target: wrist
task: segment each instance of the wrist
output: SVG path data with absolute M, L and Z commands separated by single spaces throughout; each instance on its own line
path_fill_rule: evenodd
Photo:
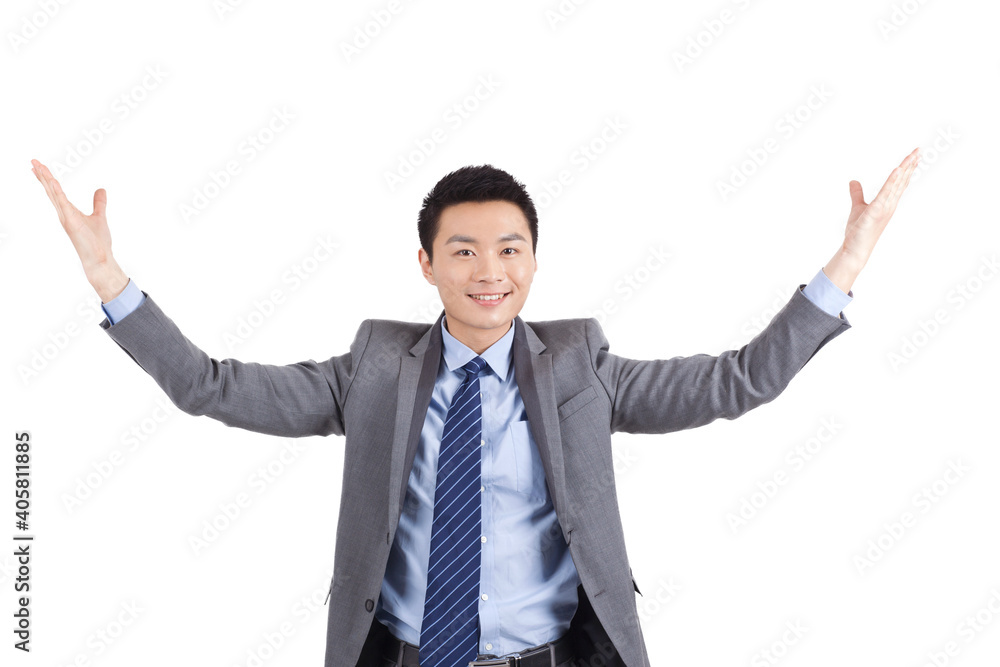
M 849 293 L 853 284 L 866 262 L 840 249 L 823 268 L 824 274 L 839 288 L 846 294 Z
M 103 304 L 108 303 L 123 292 L 129 281 L 129 277 L 121 268 L 113 258 L 86 272 L 88 280 L 99 296 Z

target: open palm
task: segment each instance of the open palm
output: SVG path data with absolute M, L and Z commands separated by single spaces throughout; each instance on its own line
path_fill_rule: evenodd
M 853 179 L 849 184 L 852 206 L 847 223 L 843 250 L 863 265 L 867 261 L 877 241 L 890 220 L 919 160 L 919 147 L 906 157 L 891 173 L 874 200 L 870 204 L 865 204 L 861 183 Z
M 46 166 L 32 159 L 33 171 L 42 184 L 50 200 L 56 209 L 60 221 L 75 248 L 88 275 L 112 259 L 111 246 L 111 237 L 105 213 L 107 202 L 106 191 L 102 188 L 95 192 L 93 202 L 93 214 L 86 215 L 69 202 L 60 185 Z
M 32 160 L 32 171 L 43 186 L 58 215 L 60 221 L 78 254 L 87 279 L 97 292 L 103 303 L 107 303 L 121 293 L 129 283 L 129 278 L 113 258 L 111 237 L 105 213 L 107 204 L 106 192 L 102 187 L 94 193 L 92 214 L 86 215 L 69 202 L 63 190 L 48 168 L 37 160 Z

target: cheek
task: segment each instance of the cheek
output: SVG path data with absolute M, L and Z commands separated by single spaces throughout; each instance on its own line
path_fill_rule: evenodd
M 510 275 L 514 282 L 520 289 L 527 289 L 531 284 L 533 276 L 529 267 L 523 267 L 525 268 L 520 268 L 515 272 Z

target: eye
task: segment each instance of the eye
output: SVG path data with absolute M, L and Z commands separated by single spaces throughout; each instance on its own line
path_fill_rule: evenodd
M 504 251 L 508 250 L 512 250 L 514 252 L 510 254 L 515 254 L 519 251 L 517 249 L 512 247 L 507 247 L 509 248 L 505 248 Z
M 459 254 L 465 252 L 471 252 L 471 250 L 467 249 L 461 249 L 457 251 L 456 254 Z

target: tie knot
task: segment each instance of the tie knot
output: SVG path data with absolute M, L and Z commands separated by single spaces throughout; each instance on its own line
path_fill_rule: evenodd
M 475 377 L 485 368 L 486 364 L 485 360 L 481 356 L 477 356 L 462 366 L 467 374 L 467 379 L 471 379 Z

